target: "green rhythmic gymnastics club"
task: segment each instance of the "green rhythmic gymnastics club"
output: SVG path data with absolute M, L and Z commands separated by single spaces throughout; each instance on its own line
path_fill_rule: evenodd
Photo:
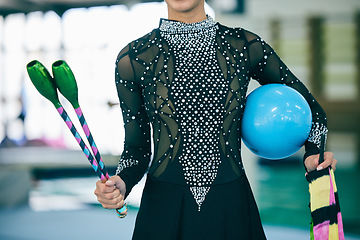
M 70 102 L 74 109 L 79 108 L 78 95 L 78 89 L 74 74 L 66 62 L 62 60 L 58 60 L 52 64 L 52 70 L 56 86 L 62 95 Z
M 62 95 L 70 102 L 74 109 L 80 122 L 83 129 L 90 144 L 97 162 L 98 162 L 100 167 L 102 168 L 104 173 L 106 173 L 106 177 L 108 180 L 109 176 L 106 170 L 104 165 L 99 151 L 95 143 L 95 142 L 80 106 L 78 100 L 78 89 L 75 77 L 72 71 L 66 62 L 62 60 L 58 60 L 52 64 L 52 69 L 55 82 L 56 86 L 59 90 Z
M 105 181 L 109 178 L 107 173 L 104 168 L 105 167 L 103 163 L 99 163 L 96 161 L 78 132 L 75 127 L 64 108 L 62 106 L 58 98 L 57 89 L 53 79 L 47 69 L 46 69 L 39 61 L 35 60 L 28 63 L 26 67 L 30 78 L 33 84 L 42 96 L 51 101 L 66 124 L 73 135 L 89 161 L 91 164 L 95 172 L 98 174 L 99 178 Z
M 27 65 L 27 71 L 31 81 L 40 94 L 50 101 L 53 105 L 57 108 L 61 107 L 61 103 L 59 101 L 57 92 L 55 84 L 50 74 L 46 68 L 39 62 L 36 60 L 29 62 Z
M 47 69 L 38 61 L 34 60 L 27 64 L 27 68 L 28 74 L 33 84 L 39 92 L 40 94 L 53 103 L 60 115 L 66 123 L 70 131 L 78 142 L 84 153 L 87 157 L 93 168 L 95 170 L 102 181 L 106 181 L 109 177 L 101 158 L 86 122 L 78 102 L 78 91 L 75 78 L 70 68 L 66 63 L 67 62 L 61 60 L 54 62 L 52 68 L 55 79 L 51 77 L 51 76 Z M 79 134 L 74 125 L 63 108 L 58 98 L 57 88 L 70 103 L 71 103 L 75 110 L 85 133 L 90 143 L 96 159 L 96 161 Z M 116 210 L 117 215 L 121 218 L 125 217 L 127 214 L 127 208 L 126 204 L 121 208 Z
M 83 113 L 80 106 L 78 99 L 78 89 L 75 77 L 71 69 L 67 63 L 63 60 L 58 60 L 52 64 L 52 70 L 55 82 L 56 85 L 62 95 L 70 102 L 74 109 L 76 113 L 84 131 L 90 144 L 96 159 L 100 166 L 102 166 L 104 172 L 107 179 L 110 178 L 106 170 L 95 142 L 90 130 L 87 124 Z M 119 218 L 124 218 L 127 214 L 127 208 L 126 204 L 121 208 L 115 210 Z

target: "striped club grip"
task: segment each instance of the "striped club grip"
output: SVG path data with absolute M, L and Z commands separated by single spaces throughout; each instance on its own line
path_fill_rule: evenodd
M 57 110 L 60 115 L 77 141 L 83 152 L 87 157 L 94 170 L 97 174 L 101 180 L 106 181 L 104 180 L 108 180 L 102 171 L 97 162 L 92 155 L 79 133 L 76 129 L 74 125 L 64 108 L 62 106 L 58 108 L 57 109 Z
M 80 122 L 86 136 L 88 140 L 94 155 L 97 162 L 101 170 L 104 174 L 107 179 L 109 179 L 109 175 L 106 169 L 104 162 L 103 162 L 99 151 L 95 143 L 95 141 L 91 133 L 88 125 L 86 121 L 83 113 L 80 107 L 79 107 L 75 109 L 74 109 Z

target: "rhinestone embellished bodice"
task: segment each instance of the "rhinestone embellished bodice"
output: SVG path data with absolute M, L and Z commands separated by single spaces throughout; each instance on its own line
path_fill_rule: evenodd
M 149 170 L 149 176 L 158 180 L 178 184 L 188 185 L 200 210 L 212 185 L 224 183 L 237 179 L 244 174 L 240 152 L 240 131 L 241 117 L 245 104 L 247 88 L 251 78 L 257 79 L 261 84 L 274 83 L 286 84 L 298 90 L 307 100 L 312 108 L 314 119 L 312 134 L 306 146 L 308 152 L 317 152 L 317 136 L 326 130 L 326 118 L 324 112 L 302 83 L 292 74 L 267 43 L 256 35 L 243 29 L 231 29 L 214 22 L 209 16 L 205 21 L 190 24 L 162 19 L 159 27 L 147 35 L 131 43 L 121 51 L 117 59 L 116 83 L 125 125 L 125 140 L 124 151 L 120 159 L 117 173 L 125 181 L 128 191 L 139 181 L 147 169 L 150 159 L 150 123 L 152 127 L 153 157 Z
M 216 31 L 215 22 L 211 19 L 204 21 L 199 24 L 185 25 L 163 20 L 160 27 L 161 35 L 169 45 L 174 55 L 174 63 L 175 69 L 182 69 L 182 71 L 175 71 L 174 78 L 170 91 L 170 95 L 173 100 L 175 108 L 175 117 L 178 121 L 180 133 L 183 139 L 183 147 L 179 157 L 179 162 L 182 166 L 186 183 L 189 185 L 192 192 L 197 203 L 200 207 L 205 198 L 205 196 L 217 175 L 217 171 L 221 162 L 219 138 L 224 119 L 225 111 L 224 100 L 228 91 L 228 82 L 223 76 L 216 59 L 215 40 Z M 170 26 L 173 24 L 177 24 L 178 27 Z M 177 30 L 175 33 L 173 29 Z

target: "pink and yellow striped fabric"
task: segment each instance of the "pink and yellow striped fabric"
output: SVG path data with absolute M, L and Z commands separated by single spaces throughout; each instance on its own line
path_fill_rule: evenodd
M 334 173 L 330 167 L 322 170 L 309 172 L 306 176 L 308 183 L 309 181 L 310 203 L 310 207 L 312 220 L 311 225 L 311 240 L 344 240 L 343 225 L 338 196 Z

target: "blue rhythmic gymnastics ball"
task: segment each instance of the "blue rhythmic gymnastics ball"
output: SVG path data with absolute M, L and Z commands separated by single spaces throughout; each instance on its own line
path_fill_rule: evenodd
M 288 86 L 281 84 L 268 84 L 257 88 L 248 95 L 243 115 L 241 128 L 242 134 L 242 139 L 244 143 L 254 154 L 267 159 L 281 159 L 290 156 L 299 150 L 307 139 L 310 132 L 312 121 L 312 116 L 310 107 L 304 97 L 296 90 Z

